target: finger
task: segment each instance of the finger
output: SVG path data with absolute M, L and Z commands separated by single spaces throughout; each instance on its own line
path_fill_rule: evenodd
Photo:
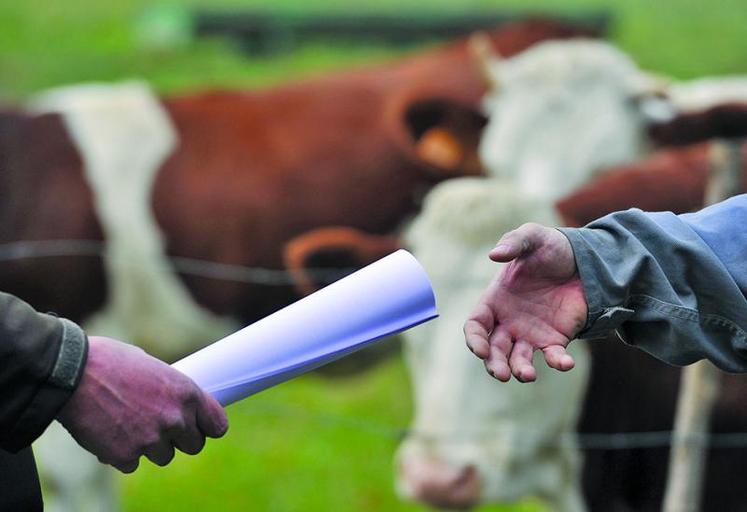
M 215 438 L 222 437 L 226 432 L 228 428 L 228 421 L 224 409 L 212 396 L 205 392 L 201 392 L 201 397 L 197 409 L 197 425 L 201 432 L 208 437 Z
M 490 347 L 490 355 L 485 364 L 488 373 L 495 378 L 503 382 L 507 382 L 510 378 L 511 372 L 508 360 L 509 355 L 512 349 L 512 343 L 510 335 L 503 329 L 499 327 L 494 330 L 489 339 Z
M 494 326 L 494 316 L 490 308 L 484 302 L 480 302 L 464 325 L 463 330 L 467 345 L 472 352 L 478 357 L 485 360 L 490 355 L 489 334 Z
M 175 455 L 175 450 L 172 444 L 166 439 L 165 439 L 155 444 L 150 446 L 144 450 L 144 455 L 155 464 L 161 466 L 165 466 L 171 462 Z
M 190 455 L 196 455 L 203 449 L 206 440 L 204 434 L 197 428 L 196 417 L 194 422 L 186 428 L 173 434 L 172 439 L 173 445 L 179 450 Z
M 112 464 L 112 466 L 121 472 L 127 474 L 134 472 L 138 468 L 139 464 L 139 459 L 135 459 L 134 461 L 130 461 L 123 463 L 116 464 Z
M 517 340 L 513 345 L 509 359 L 509 364 L 513 374 L 520 382 L 531 382 L 536 380 L 536 371 L 532 363 L 533 349 L 531 345 L 526 340 Z
M 542 349 L 545 360 L 548 366 L 560 371 L 567 371 L 573 368 L 575 365 L 573 358 L 569 355 L 564 347 L 560 345 L 552 345 Z
M 532 242 L 536 235 L 538 226 L 532 223 L 523 225 L 518 228 L 503 235 L 489 254 L 490 259 L 497 262 L 507 262 L 517 258 L 530 250 L 532 246 Z

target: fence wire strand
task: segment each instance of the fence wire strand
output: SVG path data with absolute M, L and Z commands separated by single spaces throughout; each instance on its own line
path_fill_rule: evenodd
M 257 401 L 254 408 L 246 414 L 257 415 L 267 413 L 291 417 L 303 415 L 323 425 L 338 426 L 363 432 L 397 442 L 409 437 L 438 443 L 500 443 L 503 435 L 499 429 L 480 430 L 468 430 L 450 433 L 425 432 L 410 428 L 388 425 L 365 418 L 333 414 L 264 401 Z M 186 257 L 166 256 L 178 273 L 227 281 L 274 286 L 287 286 L 295 283 L 293 273 L 285 270 L 222 263 Z M 546 443 L 546 447 L 574 446 L 584 450 L 621 450 L 667 448 L 672 445 L 674 438 L 673 430 L 644 432 L 589 433 L 568 433 Z M 41 241 L 19 241 L 0 244 L 0 262 L 59 257 L 107 257 L 105 242 L 93 240 L 45 240 Z M 694 446 L 706 445 L 714 449 L 747 448 L 747 432 L 712 433 L 702 436 L 691 436 L 683 441 Z M 317 268 L 304 270 L 305 274 L 322 283 L 330 283 L 351 273 L 355 269 L 345 268 Z M 514 434 L 509 442 L 516 443 Z
M 223 263 L 193 258 L 167 255 L 165 257 L 178 273 L 226 281 L 273 286 L 287 286 L 295 284 L 294 273 L 286 270 Z M 0 261 L 9 261 L 76 256 L 81 257 L 107 257 L 106 244 L 100 241 L 90 240 L 47 240 L 45 241 L 20 241 L 0 244 Z M 320 283 L 331 283 L 354 272 L 354 268 L 304 268 L 304 275 L 309 277 Z
M 472 443 L 498 445 L 502 443 L 516 445 L 521 439 L 513 428 L 510 433 L 500 431 L 500 427 L 482 430 L 466 430 L 458 432 L 426 432 L 411 428 L 398 427 L 360 417 L 314 411 L 300 405 L 295 406 L 259 399 L 253 403 L 251 409 L 243 408 L 240 414 L 252 416 L 263 416 L 270 414 L 281 417 L 297 418 L 304 417 L 324 426 L 345 428 L 359 431 L 394 442 L 400 442 L 409 437 L 428 443 L 453 444 Z M 663 431 L 600 433 L 578 433 L 568 432 L 558 438 L 546 440 L 542 448 L 576 447 L 583 450 L 623 450 L 669 448 L 674 440 L 674 432 L 669 430 Z M 713 449 L 747 448 L 747 432 L 731 432 L 729 433 L 713 433 L 703 436 L 691 436 L 684 439 L 685 443 L 692 446 L 707 446 Z M 523 430 L 523 434 L 531 434 L 531 431 Z

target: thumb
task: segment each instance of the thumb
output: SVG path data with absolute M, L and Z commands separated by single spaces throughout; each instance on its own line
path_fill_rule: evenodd
M 228 419 L 222 406 L 208 393 L 201 391 L 201 398 L 197 408 L 197 421 L 198 427 L 207 437 L 218 438 L 223 436 L 226 432 L 228 428 Z
M 497 262 L 509 262 L 531 251 L 533 244 L 532 242 L 536 233 L 537 225 L 531 224 L 524 224 L 518 228 L 503 235 L 496 244 L 489 254 L 490 259 Z

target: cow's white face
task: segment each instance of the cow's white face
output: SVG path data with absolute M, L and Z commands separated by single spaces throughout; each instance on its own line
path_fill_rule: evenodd
M 411 433 L 400 448 L 397 461 L 399 471 L 398 488 L 403 495 L 443 507 L 462 507 L 478 501 L 503 502 L 515 500 L 527 495 L 541 495 L 555 500 L 561 489 L 572 489 L 575 483 L 576 457 L 569 439 L 561 439 L 574 429 L 584 389 L 588 362 L 585 347 L 581 345 L 572 346 L 578 367 L 570 373 L 562 374 L 538 364 L 538 383 L 526 385 L 514 381 L 503 385 L 489 377 L 482 363 L 465 346 L 461 327 L 488 282 L 499 269 L 499 265 L 490 261 L 486 255 L 500 234 L 530 220 L 552 225 L 556 221 L 552 206 L 545 201 L 522 197 L 511 187 L 494 180 L 455 179 L 437 186 L 428 197 L 422 214 L 408 231 L 407 241 L 431 278 L 437 300 L 440 318 L 407 332 L 405 346 L 414 390 L 415 412 Z
M 543 42 L 511 59 L 492 62 L 491 68 L 497 86 L 484 103 L 490 119 L 484 132 L 479 151 L 482 162 L 491 175 L 516 183 L 520 190 L 555 199 L 564 196 L 586 181 L 595 170 L 632 160 L 642 152 L 644 119 L 635 98 L 646 78 L 626 55 L 606 43 L 588 40 Z

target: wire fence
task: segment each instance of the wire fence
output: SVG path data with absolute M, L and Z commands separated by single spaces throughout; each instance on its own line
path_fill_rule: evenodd
M 242 409 L 242 414 L 253 416 L 264 416 L 271 415 L 296 419 L 306 418 L 320 425 L 328 427 L 350 429 L 397 443 L 409 438 L 417 439 L 427 443 L 450 444 L 485 444 L 492 445 L 509 444 L 513 446 L 521 442 L 521 435 L 525 435 L 529 442 L 536 442 L 530 428 L 524 429 L 518 437 L 515 429 L 502 429 L 499 425 L 489 429 L 471 429 L 466 427 L 462 430 L 447 432 L 435 432 L 391 425 L 368 418 L 329 413 L 312 410 L 300 405 L 295 406 L 264 400 L 256 400 L 250 409 Z M 675 434 L 670 430 L 662 431 L 599 433 L 580 433 L 568 432 L 554 439 L 547 439 L 539 448 L 576 447 L 583 450 L 623 450 L 669 448 L 675 440 Z M 729 432 L 676 438 L 691 446 L 707 446 L 713 449 L 747 448 L 747 432 Z
M 177 273 L 220 280 L 271 286 L 288 286 L 296 283 L 295 274 L 289 270 L 246 266 L 178 256 L 165 256 Z M 9 261 L 77 256 L 82 257 L 107 257 L 106 244 L 100 241 L 90 240 L 47 240 L 45 241 L 19 241 L 0 244 L 0 261 Z M 331 283 L 348 275 L 356 269 L 352 268 L 304 268 L 304 274 L 318 283 Z
M 353 429 L 396 442 L 409 437 L 437 443 L 500 443 L 506 435 L 499 427 L 483 430 L 467 429 L 451 432 L 427 432 L 405 427 L 384 424 L 368 418 L 340 415 L 311 410 L 301 406 L 296 407 L 265 401 L 257 401 L 253 410 L 247 414 L 272 414 L 291 417 L 305 416 L 322 425 Z M 193 258 L 167 256 L 177 273 L 235 282 L 273 286 L 287 286 L 295 283 L 293 273 L 286 270 L 273 269 L 221 263 Z M 547 442 L 546 447 L 574 446 L 584 450 L 625 450 L 663 448 L 670 447 L 674 441 L 674 431 L 599 433 L 569 433 Z M 59 257 L 107 257 L 105 242 L 93 240 L 47 240 L 43 241 L 19 241 L 0 244 L 0 262 Z M 684 443 L 694 446 L 708 446 L 715 449 L 747 448 L 747 432 L 713 433 L 703 436 L 692 436 L 682 439 Z M 318 268 L 305 270 L 306 274 L 321 283 L 330 283 L 349 274 L 356 269 L 348 268 Z M 513 434 L 506 442 L 517 442 Z

